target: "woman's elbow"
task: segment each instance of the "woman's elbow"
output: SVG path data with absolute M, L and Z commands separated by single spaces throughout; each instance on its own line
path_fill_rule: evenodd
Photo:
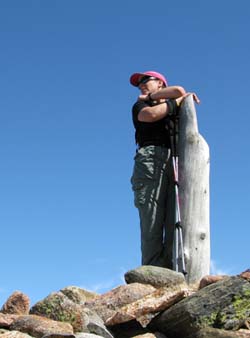
M 186 94 L 186 92 L 184 88 L 180 86 L 176 86 L 176 91 L 178 95 L 178 96 L 182 96 Z

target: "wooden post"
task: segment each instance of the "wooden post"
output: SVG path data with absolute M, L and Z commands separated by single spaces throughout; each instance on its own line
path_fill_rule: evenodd
M 180 111 L 179 157 L 179 192 L 180 202 L 181 222 L 183 229 L 184 252 L 185 258 L 188 283 L 196 282 L 205 275 L 209 274 L 210 268 L 210 232 L 209 209 L 209 170 L 210 166 L 209 159 L 209 148 L 205 140 L 199 133 L 195 107 L 192 95 L 188 95 L 183 102 Z

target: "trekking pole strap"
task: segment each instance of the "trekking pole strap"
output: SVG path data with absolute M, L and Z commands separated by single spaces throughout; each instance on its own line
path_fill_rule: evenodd
M 176 228 L 179 229 L 181 228 L 182 230 L 182 227 L 181 222 L 176 222 L 175 225 Z
M 169 112 L 166 119 L 166 128 L 167 128 L 169 132 L 172 155 L 172 156 L 177 157 L 178 157 L 179 130 L 179 108 L 177 105 L 175 100 L 168 100 L 167 103 L 169 108 Z

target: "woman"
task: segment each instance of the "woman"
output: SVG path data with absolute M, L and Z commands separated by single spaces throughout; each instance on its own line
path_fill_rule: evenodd
M 135 138 L 137 146 L 133 174 L 131 180 L 135 198 L 135 205 L 138 209 L 140 218 L 141 238 L 142 265 L 152 265 L 164 267 L 172 269 L 172 252 L 175 217 L 175 199 L 173 170 L 171 158 L 169 130 L 166 127 L 166 119 L 168 115 L 176 113 L 178 107 L 184 98 L 189 95 L 182 86 L 169 86 L 165 77 L 160 73 L 153 71 L 148 71 L 143 73 L 135 73 L 130 78 L 130 82 L 133 86 L 138 87 L 141 93 L 138 98 L 132 109 L 135 132 Z M 198 104 L 199 100 L 195 94 L 192 94 Z

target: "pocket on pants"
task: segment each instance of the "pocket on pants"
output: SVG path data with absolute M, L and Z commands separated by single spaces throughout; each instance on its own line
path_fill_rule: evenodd
M 134 201 L 135 207 L 139 208 L 140 206 L 145 204 L 146 196 L 146 187 L 144 183 L 142 182 L 135 182 L 133 183 L 132 184 L 132 188 L 134 192 Z
M 133 174 L 131 178 L 132 188 L 134 192 L 134 205 L 138 208 L 144 205 L 149 197 L 150 188 L 154 183 L 157 172 L 156 168 L 154 148 L 150 146 L 145 148 L 141 148 L 137 153 L 134 159 L 135 160 L 134 165 Z
M 134 159 L 135 160 L 134 169 L 134 176 L 138 179 L 154 179 L 155 175 L 155 158 L 154 154 L 150 148 L 149 147 L 145 149 L 143 148 L 138 151 Z

